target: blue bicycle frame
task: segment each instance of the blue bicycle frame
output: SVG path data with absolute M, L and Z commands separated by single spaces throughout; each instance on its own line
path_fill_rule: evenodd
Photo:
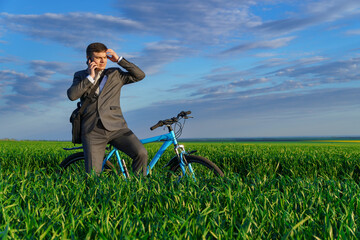
M 183 146 L 178 144 L 174 131 L 170 130 L 168 134 L 161 135 L 140 140 L 143 145 L 148 143 L 164 141 L 164 142 L 149 164 L 147 168 L 147 174 L 149 174 L 152 169 L 156 164 L 162 155 L 165 151 L 170 145 L 174 145 L 175 152 L 180 160 L 180 166 L 184 176 L 186 175 L 186 171 L 185 166 L 187 165 L 190 173 L 195 181 L 195 175 L 190 163 L 186 164 L 183 157 L 185 153 Z M 106 161 L 110 160 L 115 153 L 120 169 L 126 179 L 127 177 L 127 172 L 126 168 L 123 164 L 117 148 L 113 148 L 104 160 L 102 166 L 103 171 Z

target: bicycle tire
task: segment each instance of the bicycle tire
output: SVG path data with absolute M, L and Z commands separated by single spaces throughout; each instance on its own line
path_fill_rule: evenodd
M 64 170 L 71 168 L 71 166 L 73 166 L 76 164 L 80 166 L 75 168 L 79 170 L 75 170 L 76 171 L 82 171 L 78 169 L 82 169 L 83 172 L 85 169 L 85 163 L 84 152 L 79 152 L 72 154 L 67 157 L 60 163 L 60 167 Z M 104 169 L 107 170 L 115 169 L 114 165 L 109 161 L 108 160 L 105 164 Z M 72 170 L 74 171 L 74 169 Z
M 204 157 L 193 155 L 184 155 L 185 160 L 186 158 L 187 163 L 190 163 L 195 173 L 195 177 L 198 178 L 200 174 L 200 176 L 208 175 L 209 171 L 214 173 L 215 177 L 216 176 L 224 177 L 224 173 L 222 171 L 216 164 L 212 162 L 208 159 Z M 181 170 L 180 165 L 178 162 L 177 164 L 175 164 L 170 167 L 170 171 L 176 175 L 180 174 L 181 175 L 183 174 Z M 200 172 L 198 171 L 200 166 L 202 167 L 200 168 L 204 168 L 204 172 Z M 197 170 L 199 174 L 197 174 Z

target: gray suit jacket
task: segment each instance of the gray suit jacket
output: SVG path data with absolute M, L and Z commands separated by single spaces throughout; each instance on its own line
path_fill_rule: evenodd
M 141 80 L 146 76 L 142 70 L 132 63 L 123 58 L 119 64 L 122 67 L 128 71 L 126 73 L 119 68 L 109 68 L 106 74 L 108 78 L 102 90 L 99 95 L 91 96 L 90 104 L 86 108 L 82 116 L 82 133 L 85 134 L 91 131 L 100 119 L 105 128 L 109 131 L 113 131 L 128 127 L 122 113 L 120 106 L 120 93 L 123 85 L 133 83 Z M 88 73 L 86 69 L 75 73 L 74 76 L 73 83 L 67 91 L 68 98 L 73 101 L 79 99 L 83 102 L 90 92 L 94 85 L 87 79 Z

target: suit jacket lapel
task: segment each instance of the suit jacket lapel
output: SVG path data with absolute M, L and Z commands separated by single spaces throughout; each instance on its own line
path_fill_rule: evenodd
M 107 89 L 110 88 L 108 87 L 112 85 L 113 80 L 112 73 L 116 70 L 112 69 L 108 69 L 106 73 L 107 80 L 100 94 L 100 96 L 103 91 L 107 91 Z

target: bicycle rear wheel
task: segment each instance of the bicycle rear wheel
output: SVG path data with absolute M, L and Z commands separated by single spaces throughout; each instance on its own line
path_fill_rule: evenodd
M 65 171 L 70 172 L 78 172 L 76 173 L 84 172 L 85 170 L 85 162 L 84 153 L 82 152 L 78 152 L 71 155 L 70 155 L 66 158 L 60 163 L 60 167 Z M 110 171 L 113 169 L 115 169 L 114 165 L 109 161 L 105 162 L 104 171 Z
M 184 157 L 187 163 L 191 165 L 193 171 L 196 179 L 216 177 L 222 177 L 225 175 L 222 171 L 216 164 L 212 162 L 208 159 L 200 156 L 192 155 L 185 155 L 182 157 Z M 170 167 L 171 175 L 177 177 L 182 177 L 183 173 L 180 166 L 180 163 L 176 163 L 178 164 L 174 164 Z M 191 174 L 187 166 L 185 167 L 186 171 L 186 175 L 191 176 Z

